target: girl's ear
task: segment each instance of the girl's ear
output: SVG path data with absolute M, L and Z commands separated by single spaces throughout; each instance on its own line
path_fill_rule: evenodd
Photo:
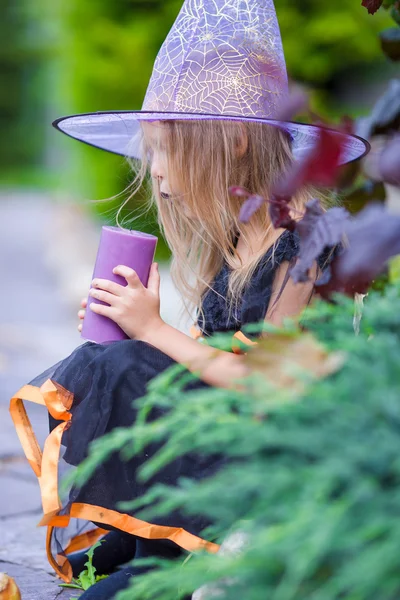
M 245 125 L 243 123 L 239 123 L 240 126 L 236 143 L 237 157 L 237 158 L 241 158 L 247 151 L 248 147 L 248 136 Z

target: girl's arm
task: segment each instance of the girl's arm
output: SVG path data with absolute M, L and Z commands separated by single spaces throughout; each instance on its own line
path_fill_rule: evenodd
M 140 339 L 154 346 L 177 362 L 183 364 L 192 372 L 198 373 L 201 379 L 210 385 L 229 389 L 236 387 L 235 381 L 250 374 L 242 356 L 227 352 L 218 350 L 194 340 L 166 323 L 162 322 L 157 328 L 151 329 Z M 267 321 L 277 326 L 281 326 L 285 318 L 297 316 L 308 304 L 313 292 L 313 281 L 296 285 L 291 279 L 287 284 L 278 301 L 276 300 L 285 278 L 290 263 L 284 263 L 278 268 L 275 278 L 270 305 L 266 317 Z
M 162 322 L 157 329 L 152 329 L 141 339 L 157 348 L 177 362 L 182 364 L 192 372 L 197 373 L 202 380 L 213 387 L 231 388 L 235 387 L 234 381 L 248 375 L 248 370 L 241 356 L 213 348 L 198 342 L 166 323 Z
M 236 382 L 250 373 L 242 356 L 218 350 L 206 345 L 201 344 L 163 322 L 160 316 L 160 302 L 159 295 L 160 279 L 157 266 L 155 263 L 151 270 L 148 287 L 144 287 L 135 271 L 125 266 L 117 266 L 113 271 L 127 280 L 127 287 L 108 280 L 98 279 L 93 280 L 90 295 L 103 303 L 91 303 L 90 309 L 99 314 L 112 319 L 133 339 L 142 340 L 152 345 L 199 376 L 203 381 L 215 387 L 234 388 L 241 385 Z M 310 301 L 314 283 L 295 284 L 290 279 L 279 297 L 289 264 L 284 262 L 277 270 L 274 282 L 270 307 L 265 318 L 269 322 L 280 327 L 284 318 L 298 315 Z
M 296 283 L 291 279 L 286 283 L 285 287 L 278 300 L 277 300 L 285 280 L 287 272 L 290 266 L 289 262 L 284 262 L 279 267 L 275 276 L 271 298 L 265 321 L 281 328 L 286 318 L 292 318 L 297 316 L 308 306 L 314 295 L 314 285 L 317 278 L 318 268 L 316 264 L 310 269 L 310 280 L 305 283 Z

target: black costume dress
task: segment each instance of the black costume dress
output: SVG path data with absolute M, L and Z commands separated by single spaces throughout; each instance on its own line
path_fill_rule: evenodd
M 79 347 L 67 358 L 41 375 L 32 382 L 32 386 L 40 386 L 50 380 L 73 394 L 73 401 L 70 411 L 72 418 L 62 437 L 63 464 L 76 467 L 87 455 L 90 442 L 117 428 L 130 426 L 135 422 L 136 410 L 134 400 L 145 395 L 148 382 L 176 363 L 168 356 L 144 341 L 128 340 L 101 345 L 89 342 Z M 225 264 L 213 282 L 213 289 L 206 293 L 203 304 L 204 316 L 198 323 L 204 335 L 208 336 L 216 332 L 238 332 L 246 324 L 258 322 L 264 319 L 270 302 L 275 272 L 284 261 L 291 261 L 298 253 L 298 236 L 286 231 L 260 261 L 236 311 L 229 318 L 226 301 L 229 267 Z M 155 480 L 144 484 L 136 478 L 137 469 L 158 450 L 158 444 L 150 444 L 143 452 L 126 462 L 116 452 L 98 468 L 88 482 L 79 489 L 72 489 L 60 514 L 67 514 L 70 503 L 82 503 L 117 511 L 118 503 L 140 497 Z M 176 460 L 157 474 L 155 481 L 173 486 L 181 476 L 199 479 L 210 475 L 223 464 L 225 458 L 216 456 L 214 460 L 200 456 L 189 455 Z M 202 517 L 189 518 L 181 514 L 172 514 L 155 524 L 183 529 L 198 537 L 207 524 Z M 55 536 L 55 553 L 63 556 L 65 542 Z M 206 383 L 196 380 L 188 385 L 193 388 L 208 387 Z M 54 429 L 60 422 L 50 416 L 50 430 Z M 156 408 L 150 418 L 158 417 Z

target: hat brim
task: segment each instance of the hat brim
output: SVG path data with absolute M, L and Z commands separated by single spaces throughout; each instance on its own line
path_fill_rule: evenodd
M 223 115 L 192 113 L 164 112 L 129 111 L 104 111 L 60 117 L 52 123 L 54 127 L 63 133 L 88 145 L 122 156 L 137 159 L 141 159 L 141 151 L 140 147 L 141 135 L 140 122 L 147 122 L 177 120 L 183 121 L 197 120 L 213 120 L 257 122 L 280 128 L 286 131 L 291 137 L 294 157 L 297 161 L 314 146 L 318 137 L 319 126 L 300 123 L 234 115 Z M 340 164 L 346 164 L 364 157 L 370 150 L 370 143 L 359 136 L 347 134 L 331 129 L 332 133 L 345 138 Z

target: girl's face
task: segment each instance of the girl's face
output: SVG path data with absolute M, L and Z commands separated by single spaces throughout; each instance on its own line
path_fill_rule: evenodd
M 143 123 L 142 126 L 145 143 L 146 148 L 150 165 L 150 170 L 151 176 L 156 183 L 161 197 L 165 200 L 169 200 L 178 203 L 187 216 L 192 216 L 183 198 L 181 186 L 174 176 L 171 182 L 171 174 L 168 167 L 168 159 L 167 155 L 168 149 L 168 126 L 160 121 L 151 123 Z
M 166 137 L 167 133 L 165 125 L 159 121 L 152 123 L 143 123 L 143 131 L 151 168 L 150 170 L 152 178 L 158 181 L 160 194 L 164 199 L 168 199 L 172 192 L 168 177 L 168 167 L 166 149 Z

